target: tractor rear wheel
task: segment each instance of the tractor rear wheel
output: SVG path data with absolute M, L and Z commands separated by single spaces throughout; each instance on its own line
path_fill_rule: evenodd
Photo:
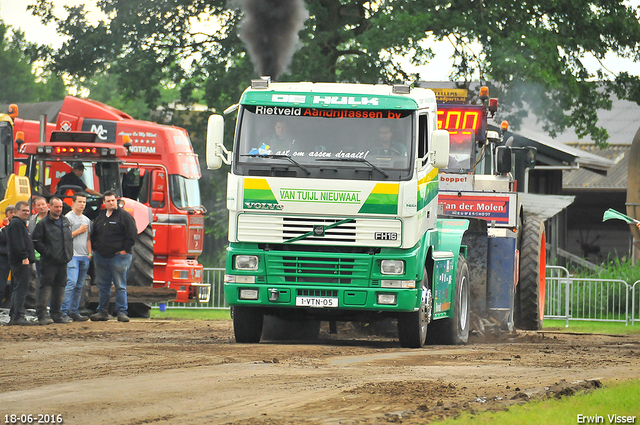
M 148 225 L 142 233 L 138 234 L 136 242 L 133 247 L 132 257 L 132 262 L 127 274 L 127 286 L 153 287 L 153 263 L 154 259 L 153 240 L 153 234 L 151 225 Z M 128 305 L 128 313 L 130 317 L 135 317 L 150 318 L 151 303 L 132 303 Z
M 546 249 L 544 221 L 540 217 L 532 216 L 526 219 L 522 232 L 520 250 L 519 282 L 517 286 L 516 297 L 517 297 L 515 318 L 517 328 L 525 330 L 541 330 L 544 315 L 545 293 L 546 263 Z

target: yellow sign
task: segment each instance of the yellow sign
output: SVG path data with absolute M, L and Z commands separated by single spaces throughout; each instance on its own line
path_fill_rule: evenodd
M 437 103 L 466 103 L 468 96 L 468 89 L 450 89 L 436 88 L 432 88 L 432 90 L 436 96 Z

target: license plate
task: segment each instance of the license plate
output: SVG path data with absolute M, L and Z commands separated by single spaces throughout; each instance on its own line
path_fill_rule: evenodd
M 326 307 L 338 307 L 338 298 L 314 297 L 296 297 L 296 306 L 309 307 L 325 308 Z

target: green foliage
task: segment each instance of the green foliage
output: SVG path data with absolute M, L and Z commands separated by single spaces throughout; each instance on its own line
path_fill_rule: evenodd
M 493 412 L 484 412 L 476 415 L 464 412 L 459 418 L 436 422 L 441 425 L 471 424 L 478 425 L 508 424 L 531 425 L 545 424 L 568 425 L 576 424 L 579 414 L 592 417 L 598 415 L 602 417 L 601 423 L 611 423 L 606 415 L 635 416 L 634 424 L 638 422 L 638 405 L 640 405 L 640 380 L 631 380 L 619 383 L 612 384 L 605 388 L 569 397 L 564 397 L 558 400 L 554 398 L 512 407 L 505 411 Z M 583 423 L 588 423 L 585 418 Z
M 602 59 L 608 52 L 640 60 L 640 25 L 638 11 L 619 0 L 574 1 L 570 0 L 536 1 L 465 2 L 402 0 L 306 0 L 309 18 L 300 32 L 300 48 L 294 55 L 288 72 L 277 77 L 281 81 L 332 81 L 369 83 L 412 82 L 430 77 L 410 74 L 403 69 L 399 56 L 409 56 L 415 65 L 426 64 L 434 57 L 427 40 L 450 40 L 455 46 L 453 79 L 466 86 L 471 80 L 492 81 L 495 86 L 492 93 L 500 98 L 503 108 L 500 119 L 508 119 L 516 131 L 523 115 L 525 101 L 543 120 L 547 131 L 553 136 L 573 126 L 579 136 L 589 136 L 603 145 L 609 135 L 597 123 L 596 108 L 610 109 L 610 94 L 640 102 L 640 78 L 628 73 L 613 75 L 602 68 L 591 74 L 584 66 L 584 58 Z M 204 91 L 203 101 L 218 111 L 235 102 L 252 77 L 258 76 L 238 35 L 243 13 L 226 0 L 104 0 L 98 3 L 109 18 L 94 25 L 86 21 L 84 7 L 67 7 L 69 16 L 63 20 L 52 15 L 52 0 L 39 0 L 30 9 L 45 21 L 53 21 L 69 39 L 53 56 L 53 68 L 81 78 L 92 78 L 101 72 L 110 71 L 127 77 L 120 80 L 120 88 L 128 99 L 141 97 L 152 107 L 159 102 L 162 83 L 171 82 L 180 87 L 182 101 L 189 102 L 195 89 Z
M 44 73 L 38 80 L 32 72 L 33 64 L 47 48 L 39 48 L 35 45 L 26 41 L 22 31 L 12 31 L 0 18 L 0 69 L 4 70 L 0 83 L 0 103 L 34 102 L 60 99 L 64 96 L 65 86 L 62 80 L 57 74 Z
M 621 259 L 616 256 L 614 256 L 606 262 L 600 265 L 597 271 L 590 270 L 585 268 L 580 268 L 572 269 L 571 272 L 574 277 L 581 278 L 614 279 L 620 279 L 632 285 L 635 281 L 640 280 L 640 265 L 633 265 L 631 258 L 625 258 Z

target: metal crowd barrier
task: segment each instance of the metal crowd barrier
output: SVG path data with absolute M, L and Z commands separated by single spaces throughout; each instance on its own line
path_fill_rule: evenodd
M 572 277 L 566 268 L 558 266 L 546 266 L 545 319 L 552 319 L 565 320 L 565 326 L 569 326 L 569 320 L 624 322 L 627 325 L 634 325 L 636 320 L 640 321 L 640 279 L 631 285 L 622 280 L 614 279 L 589 279 Z M 204 268 L 203 282 L 211 284 L 211 295 L 208 303 L 193 303 L 185 304 L 168 302 L 165 307 L 155 303 L 153 307 L 168 308 L 207 309 L 225 309 L 229 308 L 224 299 L 224 268 Z
M 224 281 L 225 268 L 203 268 L 203 282 L 211 285 L 210 297 L 208 303 L 200 303 L 196 302 L 192 303 L 180 303 L 168 302 L 164 306 L 160 303 L 153 304 L 153 307 L 159 307 L 161 310 L 165 308 L 198 309 L 228 309 L 229 307 L 225 302 L 223 289 Z
M 640 312 L 636 311 L 638 305 L 636 291 L 638 281 L 631 285 L 620 279 L 608 279 L 576 278 L 570 275 L 566 268 L 558 266 L 547 266 L 545 302 L 545 319 L 564 319 L 567 328 L 570 320 L 620 322 L 633 326 L 636 318 L 640 319 Z

